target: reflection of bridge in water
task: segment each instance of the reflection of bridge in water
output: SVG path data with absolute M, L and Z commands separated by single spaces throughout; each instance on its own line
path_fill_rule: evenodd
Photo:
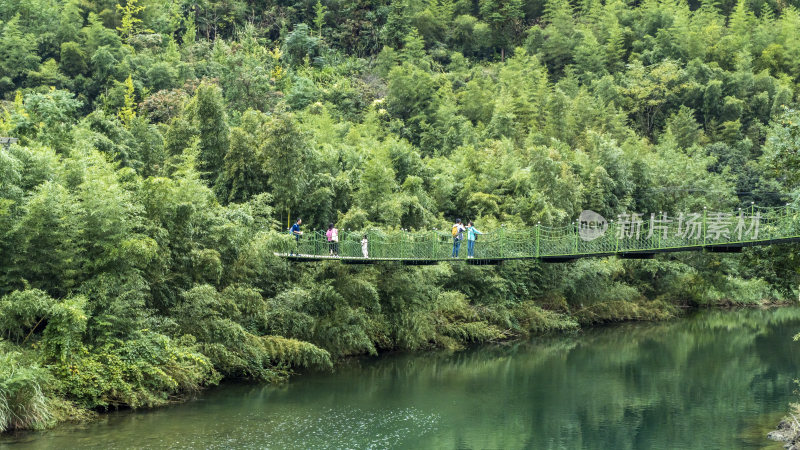
M 710 212 L 682 214 L 672 218 L 663 213 L 647 215 L 628 213 L 619 215 L 616 221 L 607 221 L 597 214 L 585 211 L 580 220 L 566 226 L 556 227 L 540 225 L 522 229 L 501 228 L 478 236 L 475 246 L 475 258 L 467 258 L 466 241 L 461 246 L 459 258 L 452 258 L 453 240 L 450 231 L 393 231 L 372 229 L 366 232 L 340 231 L 339 256 L 332 256 L 324 232 L 307 232 L 296 242 L 294 238 L 282 241 L 276 255 L 295 261 L 339 260 L 351 264 L 367 264 L 385 261 L 396 261 L 411 265 L 426 265 L 446 261 L 466 261 L 471 264 L 496 264 L 505 260 L 538 259 L 545 262 L 564 262 L 584 257 L 615 256 L 634 259 L 648 259 L 659 253 L 685 251 L 740 252 L 743 247 L 767 245 L 800 241 L 800 209 L 788 205 L 784 207 L 768 208 L 755 206 L 731 213 Z M 365 233 L 368 238 L 368 259 L 362 255 L 362 240 Z

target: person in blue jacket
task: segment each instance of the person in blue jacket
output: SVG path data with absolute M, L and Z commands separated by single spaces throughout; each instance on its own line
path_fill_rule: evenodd
M 468 244 L 468 258 L 474 258 L 474 247 L 476 235 L 484 234 L 475 228 L 472 221 L 469 221 L 467 228 L 468 236 L 467 234 Z
M 299 247 L 299 242 L 300 236 L 304 233 L 300 230 L 300 226 L 302 223 L 302 219 L 298 219 L 295 224 L 292 225 L 290 229 L 290 233 L 295 236 L 296 241 L 295 248 Z M 290 256 L 293 254 L 292 250 L 290 250 Z

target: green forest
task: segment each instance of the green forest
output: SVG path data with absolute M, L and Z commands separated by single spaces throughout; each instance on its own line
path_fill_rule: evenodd
M 303 368 L 331 368 L 342 358 L 392 350 L 459 349 L 471 344 L 543 333 L 569 331 L 605 321 L 669 319 L 689 307 L 793 301 L 800 293 L 796 245 L 749 248 L 741 254 L 676 253 L 643 262 L 600 257 L 561 265 L 519 260 L 487 268 L 457 263 L 415 268 L 395 263 L 351 267 L 337 262 L 291 263 L 274 255 L 275 244 L 288 240 L 287 224 L 302 217 L 304 231 L 324 229 L 331 221 L 341 230 L 447 230 L 455 218 L 472 219 L 482 231 L 568 224 L 585 208 L 610 218 L 626 211 L 669 212 L 797 204 L 800 175 L 800 10 L 794 0 L 643 1 L 597 0 L 301 0 L 7 0 L 0 3 L 0 136 L 19 139 L 0 149 L 0 431 L 45 427 L 112 409 L 154 407 L 177 401 L 226 378 L 278 383 Z

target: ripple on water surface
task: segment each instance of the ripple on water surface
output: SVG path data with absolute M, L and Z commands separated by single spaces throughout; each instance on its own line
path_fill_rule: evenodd
M 289 412 L 284 407 L 282 413 L 256 414 L 252 411 L 220 416 L 216 422 L 209 421 L 207 408 L 199 408 L 204 412 L 183 414 L 176 407 L 142 415 L 134 414 L 121 414 L 106 423 L 98 423 L 85 427 L 64 427 L 45 433 L 20 434 L 14 439 L 0 442 L 0 447 L 10 446 L 22 448 L 62 448 L 66 441 L 73 447 L 88 448 L 192 448 L 225 449 L 232 448 L 285 449 L 292 448 L 303 449 L 390 448 L 402 446 L 409 437 L 419 438 L 435 431 L 440 418 L 438 414 L 424 413 L 415 408 L 402 408 L 369 410 L 353 407 L 328 408 Z M 176 412 L 180 417 L 170 417 L 171 425 L 167 426 L 157 417 Z M 142 418 L 146 422 L 160 422 L 160 426 L 131 426 L 131 422 L 139 422 Z M 142 432 L 147 429 L 153 432 Z
M 261 428 L 248 424 L 244 425 L 237 431 L 235 439 L 227 439 L 222 436 L 212 436 L 210 447 L 223 448 L 232 445 L 242 448 L 250 446 L 254 442 L 260 442 L 252 448 L 384 448 L 397 446 L 410 436 L 422 436 L 436 430 L 436 425 L 439 419 L 438 414 L 425 414 L 413 408 L 371 411 L 347 407 L 338 409 L 330 408 L 321 410 L 316 414 L 300 418 L 270 417 L 265 419 Z

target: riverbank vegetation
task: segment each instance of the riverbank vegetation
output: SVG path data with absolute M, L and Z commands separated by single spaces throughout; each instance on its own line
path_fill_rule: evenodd
M 291 264 L 272 255 L 290 218 L 303 217 L 305 231 L 335 222 L 340 229 L 446 229 L 455 217 L 474 219 L 482 230 L 568 223 L 586 208 L 610 218 L 624 212 L 729 210 L 755 203 L 769 207 L 796 201 L 800 115 L 796 109 L 800 66 L 800 14 L 790 2 L 574 2 L 561 0 L 229 2 L 33 0 L 0 4 L 0 135 L 20 139 L 0 152 L 0 431 L 42 427 L 96 410 L 161 406 L 229 377 L 277 382 L 301 367 L 331 367 L 339 357 L 398 349 L 459 348 L 469 344 L 545 332 L 574 330 L 594 322 L 672 318 L 678 307 L 795 299 L 799 280 L 794 246 L 746 249 L 742 255 L 674 254 L 647 261 L 593 259 L 555 266 L 529 261 L 486 267 L 451 264 L 416 268 L 387 263 L 361 267 L 335 263 Z

